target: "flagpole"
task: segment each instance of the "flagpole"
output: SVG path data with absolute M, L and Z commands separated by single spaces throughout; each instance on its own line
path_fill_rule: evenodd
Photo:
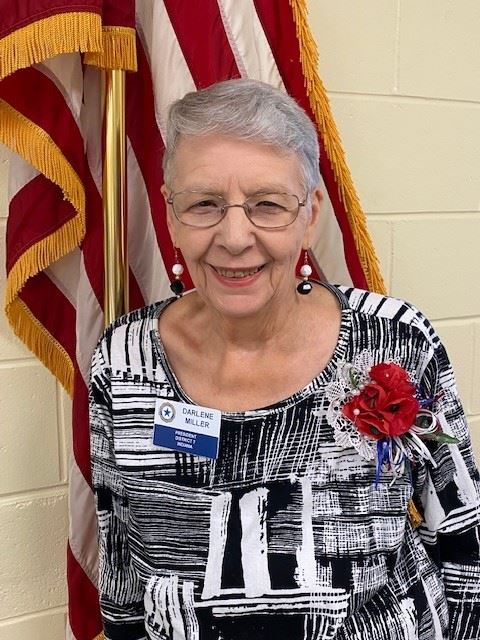
M 105 70 L 105 142 L 103 172 L 104 251 L 104 320 L 106 326 L 128 310 L 128 264 L 126 230 L 127 226 L 126 193 L 126 165 L 125 112 L 125 70 Z

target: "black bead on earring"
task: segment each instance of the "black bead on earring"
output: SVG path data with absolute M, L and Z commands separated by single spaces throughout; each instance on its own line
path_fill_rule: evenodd
M 183 281 L 181 279 L 184 269 L 183 265 L 179 261 L 178 252 L 175 246 L 175 262 L 172 267 L 172 272 L 175 278 L 171 283 L 170 286 L 171 291 L 178 297 L 181 297 L 185 288 Z
M 297 292 L 302 295 L 306 295 L 310 293 L 313 289 L 313 285 L 309 278 L 312 273 L 312 268 L 308 261 L 308 252 L 306 249 L 304 257 L 304 263 L 300 269 L 300 273 L 303 278 L 302 282 L 297 285 Z

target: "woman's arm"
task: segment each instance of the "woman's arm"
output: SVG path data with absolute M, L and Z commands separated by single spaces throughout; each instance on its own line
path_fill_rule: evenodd
M 108 369 L 105 363 L 107 355 L 102 351 L 106 341 L 102 341 L 96 351 L 92 361 L 91 380 L 89 393 L 90 409 L 91 453 L 93 487 L 96 499 L 99 539 L 99 580 L 98 585 L 105 640 L 141 640 L 145 638 L 143 596 L 143 588 L 133 567 L 128 544 L 128 503 L 121 476 L 117 467 L 113 447 L 111 389 Z
M 466 420 L 457 392 L 453 371 L 445 350 L 437 335 L 431 329 L 430 333 L 433 355 L 421 379 L 422 392 L 430 397 L 437 397 L 432 411 L 439 417 L 443 431 L 457 438 L 458 444 L 436 444 L 430 449 L 436 465 L 428 464 L 420 474 L 417 483 L 417 498 L 423 506 L 424 522 L 420 529 L 420 534 L 430 555 L 438 565 L 442 573 L 449 608 L 451 640 L 471 640 L 480 638 L 480 493 L 479 476 L 471 446 Z

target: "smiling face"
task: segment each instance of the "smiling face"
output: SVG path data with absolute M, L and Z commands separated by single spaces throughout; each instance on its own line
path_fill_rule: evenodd
M 308 248 L 318 216 L 321 196 L 319 191 L 314 191 L 307 200 L 307 206 L 301 207 L 297 219 L 287 227 L 276 229 L 259 229 L 252 224 L 241 207 L 230 208 L 221 222 L 211 228 L 193 228 L 182 224 L 176 219 L 171 206 L 167 204 L 169 228 L 173 244 L 180 249 L 198 294 L 217 311 L 227 317 L 245 317 L 264 312 L 278 304 L 287 304 L 295 299 L 295 268 L 301 250 Z M 306 196 L 299 163 L 295 154 L 286 154 L 265 145 L 224 136 L 213 135 L 201 137 L 193 136 L 181 139 L 173 160 L 171 184 L 162 188 L 165 199 L 172 193 L 191 191 L 220 195 L 230 204 L 240 204 L 254 194 L 261 192 L 295 194 L 302 202 Z

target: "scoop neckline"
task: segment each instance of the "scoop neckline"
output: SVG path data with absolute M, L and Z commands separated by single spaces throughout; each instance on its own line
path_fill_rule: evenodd
M 327 283 L 315 281 L 316 284 L 328 289 L 338 300 L 340 307 L 340 326 L 337 341 L 331 356 L 325 367 L 304 386 L 289 396 L 269 405 L 242 411 L 221 411 L 222 417 L 233 419 L 244 419 L 250 417 L 260 417 L 283 411 L 295 405 L 320 389 L 329 379 L 330 375 L 344 357 L 351 329 L 351 310 L 346 297 L 337 286 Z M 150 325 L 150 333 L 153 345 L 168 380 L 172 388 L 179 397 L 181 402 L 198 406 L 196 402 L 186 393 L 179 381 L 169 361 L 158 329 L 160 317 L 167 307 L 178 298 L 173 297 L 165 300 L 157 305 L 149 319 Z

